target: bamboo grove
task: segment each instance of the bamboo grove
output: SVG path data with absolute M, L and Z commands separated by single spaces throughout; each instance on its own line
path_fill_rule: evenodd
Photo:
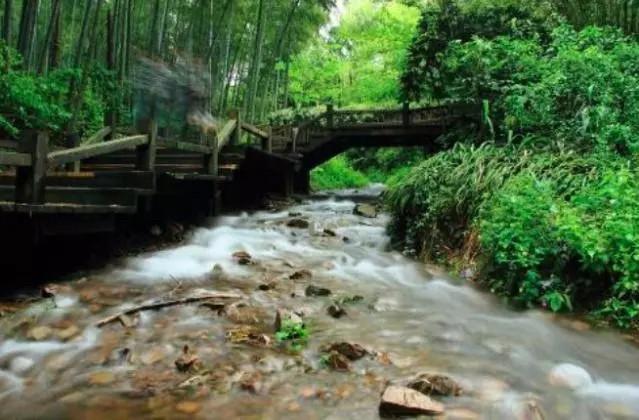
M 39 84 L 43 78 L 65 71 L 73 76 L 63 77 L 69 86 L 63 101 L 56 104 L 66 112 L 60 127 L 49 120 L 38 125 L 34 120 L 35 110 L 21 119 L 15 109 L 10 109 L 13 98 L 3 98 L 0 127 L 6 134 L 26 126 L 43 125 L 56 131 L 74 131 L 82 127 L 82 109 L 94 100 L 102 102 L 106 114 L 123 122 L 130 118 L 134 107 L 133 93 L 130 84 L 138 56 L 171 64 L 181 60 L 199 64 L 208 73 L 209 107 L 214 115 L 225 115 L 228 109 L 241 109 L 248 120 L 261 120 L 269 112 L 287 106 L 289 101 L 289 59 L 302 48 L 307 40 L 318 33 L 320 27 L 327 21 L 333 0 L 5 0 L 0 21 L 3 73 L 4 77 L 11 72 L 32 76 Z M 88 99 L 86 91 L 100 80 L 109 82 Z M 48 91 L 40 86 L 33 91 Z M 21 103 L 13 108 L 25 108 Z M 49 112 L 42 112 L 43 119 Z

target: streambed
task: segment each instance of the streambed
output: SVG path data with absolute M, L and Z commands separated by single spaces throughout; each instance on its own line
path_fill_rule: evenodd
M 306 418 L 377 418 L 381 394 L 387 385 L 421 373 L 448 375 L 464 390 L 461 396 L 432 398 L 445 404 L 446 419 L 536 419 L 600 419 L 639 419 L 639 349 L 616 332 L 594 331 L 586 324 L 538 312 L 516 313 L 500 304 L 494 297 L 388 250 L 385 215 L 369 218 L 353 215 L 352 191 L 339 197 L 318 197 L 279 212 L 262 212 L 220 218 L 192 232 L 188 240 L 177 246 L 122 261 L 104 270 L 51 287 L 51 297 L 25 305 L 4 304 L 4 314 L 0 320 L 0 418 Z M 296 346 L 276 340 L 274 325 L 277 309 L 294 311 L 302 317 L 310 335 L 305 345 Z M 201 301 L 136 312 L 98 328 L 99 320 L 141 304 L 205 295 L 212 292 L 238 295 L 238 299 Z M 340 371 L 332 369 L 323 348 L 339 341 L 361 345 L 369 353 Z M 310 285 L 330 290 L 329 296 L 306 296 Z M 336 302 L 347 313 L 336 319 L 327 311 Z M 194 363 L 179 370 L 176 359 Z M 359 192 L 364 197 L 378 191 L 374 189 Z M 557 373 L 567 373 L 567 378 L 557 380 Z

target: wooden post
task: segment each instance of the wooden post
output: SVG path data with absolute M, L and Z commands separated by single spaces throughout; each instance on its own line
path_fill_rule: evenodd
M 204 155 L 204 169 L 206 174 L 213 175 L 217 175 L 219 166 L 218 161 L 218 140 L 217 133 L 207 133 L 207 143 L 211 150 L 211 154 Z
M 230 110 L 228 115 L 230 119 L 238 121 L 235 129 L 231 135 L 229 144 L 236 145 L 240 144 L 241 138 L 241 129 L 242 131 L 241 124 L 242 124 L 240 111 L 236 110 Z
M 144 132 L 148 137 L 148 142 L 145 144 L 137 147 L 136 152 L 136 169 L 144 171 L 150 171 L 154 170 L 156 155 L 157 124 L 154 119 L 149 119 L 144 122 Z
M 262 150 L 270 153 L 272 152 L 273 136 L 273 132 L 272 127 L 269 126 L 267 130 L 267 137 L 265 138 L 261 138 L 261 146 Z
M 406 102 L 403 102 L 402 111 L 402 121 L 404 126 L 409 126 L 411 122 L 410 113 L 410 104 L 408 101 L 404 101 Z
M 74 148 L 80 146 L 80 135 L 77 133 L 71 133 L 66 136 L 66 148 Z M 66 165 L 66 170 L 76 173 L 79 173 L 81 168 L 81 163 L 78 159 L 78 161 L 72 162 Z
M 327 118 L 327 122 L 328 128 L 334 128 L 334 106 L 332 103 L 327 105 L 327 112 L 326 110 Z
M 18 145 L 18 152 L 23 153 L 29 153 L 32 157 L 32 165 L 28 167 L 18 167 L 16 172 L 15 199 L 16 203 L 43 204 L 45 199 L 45 180 L 47 168 L 47 163 L 48 145 L 49 137 L 47 132 L 31 130 L 25 130 Z
M 296 153 L 297 145 L 297 139 L 299 132 L 299 128 L 297 127 L 293 127 L 292 132 L 292 140 L 291 151 L 292 153 Z

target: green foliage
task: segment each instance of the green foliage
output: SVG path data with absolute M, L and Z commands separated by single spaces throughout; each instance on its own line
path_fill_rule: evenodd
M 333 102 L 340 106 L 355 104 L 396 102 L 400 94 L 398 81 L 405 57 L 405 52 L 412 36 L 419 16 L 419 9 L 396 0 L 381 2 L 373 0 L 353 0 L 347 3 L 338 26 L 319 37 L 313 43 L 294 58 L 290 67 L 291 79 L 290 92 L 295 105 L 309 106 Z
M 284 320 L 280 328 L 275 335 L 277 341 L 281 343 L 285 343 L 290 346 L 291 350 L 295 351 L 299 351 L 308 344 L 308 340 L 310 335 L 309 331 L 305 324 L 294 322 L 290 320 Z
M 366 186 L 369 182 L 365 175 L 358 171 L 352 168 L 347 160 L 344 156 L 340 155 L 318 167 L 311 172 L 311 187 L 315 190 L 325 190 L 351 188 L 358 188 Z
M 545 10 L 537 5 L 516 1 L 502 1 L 497 4 L 493 2 L 446 0 L 436 3 L 431 3 L 424 9 L 418 27 L 418 32 L 413 40 L 409 50 L 406 69 L 402 75 L 402 86 L 405 97 L 415 99 L 424 97 L 437 99 L 447 97 L 446 89 L 449 78 L 440 73 L 440 66 L 445 59 L 444 54 L 449 47 L 462 45 L 474 39 L 487 41 L 499 36 L 509 36 L 515 39 L 539 39 L 544 42 L 552 28 L 553 20 Z
M 67 69 L 54 70 L 45 76 L 38 76 L 20 69 L 20 59 L 17 53 L 0 42 L 0 50 L 5 50 L 4 59 L 0 59 L 0 68 L 9 68 L 9 71 L 0 73 L 0 134 L 16 138 L 20 130 L 27 128 L 50 130 L 54 141 L 62 139 L 67 124 L 71 118 L 71 111 L 69 105 L 69 89 L 73 81 L 79 83 L 81 78 L 79 70 Z M 82 104 L 78 118 L 79 122 L 78 127 L 81 132 L 91 133 L 102 127 L 105 105 L 115 90 L 109 75 L 97 67 L 89 78 L 89 88 L 85 89 Z M 6 51 L 8 51 L 10 59 L 6 61 Z

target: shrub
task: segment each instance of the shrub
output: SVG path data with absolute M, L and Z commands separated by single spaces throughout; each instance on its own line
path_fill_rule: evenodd
M 344 156 L 337 156 L 315 169 L 311 173 L 311 187 L 315 190 L 325 190 L 349 188 L 358 188 L 366 186 L 369 182 L 365 175 L 351 167 L 349 163 Z

